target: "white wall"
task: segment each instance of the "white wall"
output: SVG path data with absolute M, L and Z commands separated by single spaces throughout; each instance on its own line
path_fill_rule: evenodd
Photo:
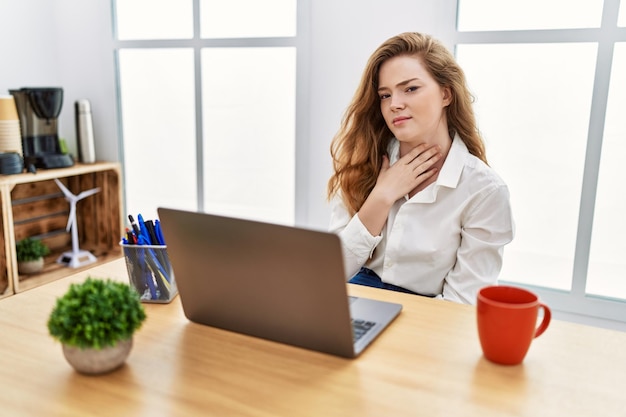
M 119 161 L 119 149 L 114 58 L 112 43 L 111 5 L 109 1 L 54 0 L 57 31 L 57 40 L 59 47 L 59 63 L 61 74 L 61 81 L 67 95 L 63 124 L 67 129 L 65 134 L 75 143 L 74 112 L 74 103 L 77 99 L 86 98 L 91 100 L 97 160 Z
M 91 101 L 93 114 L 96 155 L 99 160 L 119 161 L 119 149 L 117 129 L 114 66 L 111 33 L 111 16 L 110 1 L 53 0 L 0 0 L 0 94 L 8 94 L 8 90 L 24 87 L 64 87 L 64 100 L 59 122 L 59 134 L 66 140 L 71 153 L 76 154 L 74 103 L 77 99 L 86 98 Z
M 41 0 L 25 0 L 21 1 L 0 0 L 0 94 L 8 94 L 8 90 L 25 86 L 44 85 L 57 86 L 60 82 L 60 71 L 58 63 L 58 57 L 56 37 L 56 27 L 53 3 Z
M 403 31 L 425 31 L 445 41 L 450 39 L 455 20 L 455 0 L 310 0 L 309 22 L 310 28 L 309 55 L 305 58 L 309 64 L 310 78 L 308 97 L 308 128 L 299 140 L 304 143 L 300 159 L 306 159 L 305 172 L 299 176 L 300 198 L 297 220 L 299 224 L 322 229 L 327 227 L 329 213 L 325 196 L 327 180 L 331 173 L 330 143 L 359 80 L 366 61 L 373 50 L 387 38 Z M 88 98 L 92 103 L 97 159 L 120 161 L 115 90 L 114 56 L 112 48 L 111 10 L 110 1 L 58 0 L 0 0 L 0 94 L 8 94 L 8 89 L 38 86 L 62 86 L 64 90 L 64 103 L 60 119 L 60 135 L 66 139 L 71 152 L 76 151 L 73 102 L 80 98 Z

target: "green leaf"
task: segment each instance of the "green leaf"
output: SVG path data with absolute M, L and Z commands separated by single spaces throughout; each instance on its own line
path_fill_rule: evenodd
M 88 277 L 82 284 L 71 284 L 68 290 L 62 297 L 58 298 L 47 323 L 50 335 L 65 344 L 85 348 L 89 347 L 98 348 L 115 345 L 118 341 L 128 339 L 142 324 L 146 317 L 145 311 L 137 293 L 127 284 L 109 279 L 101 279 Z

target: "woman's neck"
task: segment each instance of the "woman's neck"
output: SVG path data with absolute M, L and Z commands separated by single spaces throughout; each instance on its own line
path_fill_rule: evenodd
M 428 143 L 432 145 L 438 144 L 441 150 L 442 156 L 432 167 L 437 169 L 437 173 L 421 184 L 409 193 L 409 199 L 436 181 L 441 170 L 444 164 L 452 144 L 453 138 L 452 140 L 447 134 L 445 137 Z M 399 157 L 401 157 L 419 144 L 418 143 L 400 142 Z

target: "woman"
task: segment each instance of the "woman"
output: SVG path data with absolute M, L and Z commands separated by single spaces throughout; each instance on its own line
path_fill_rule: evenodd
M 416 33 L 403 33 L 386 41 L 370 57 L 355 95 L 344 116 L 340 128 L 331 145 L 334 173 L 327 186 L 332 208 L 330 230 L 339 234 L 343 246 L 346 274 L 350 282 L 471 304 L 475 304 L 477 291 L 483 286 L 496 283 L 502 265 L 503 247 L 513 239 L 514 229 L 507 186 L 487 163 L 483 141 L 477 128 L 472 107 L 473 98 L 468 90 L 464 74 L 452 55 L 441 43 L 427 35 Z

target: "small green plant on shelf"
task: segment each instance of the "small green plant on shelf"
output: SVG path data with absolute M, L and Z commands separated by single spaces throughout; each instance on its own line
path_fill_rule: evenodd
M 94 278 L 90 276 L 82 283 L 73 283 L 62 297 L 58 298 L 49 318 L 47 325 L 50 335 L 64 345 L 84 349 L 101 349 L 114 346 L 119 342 L 130 340 L 135 331 L 140 328 L 146 317 L 145 311 L 137 293 L 127 284 L 107 279 Z
M 32 238 L 29 237 L 17 242 L 16 247 L 16 254 L 18 262 L 23 262 L 34 261 L 44 257 L 50 253 L 50 250 L 47 245 L 38 239 Z
M 16 247 L 16 254 L 18 265 L 18 272 L 21 274 L 34 274 L 40 272 L 44 266 L 44 257 L 50 253 L 48 246 L 41 241 L 41 240 L 29 237 L 17 242 Z

